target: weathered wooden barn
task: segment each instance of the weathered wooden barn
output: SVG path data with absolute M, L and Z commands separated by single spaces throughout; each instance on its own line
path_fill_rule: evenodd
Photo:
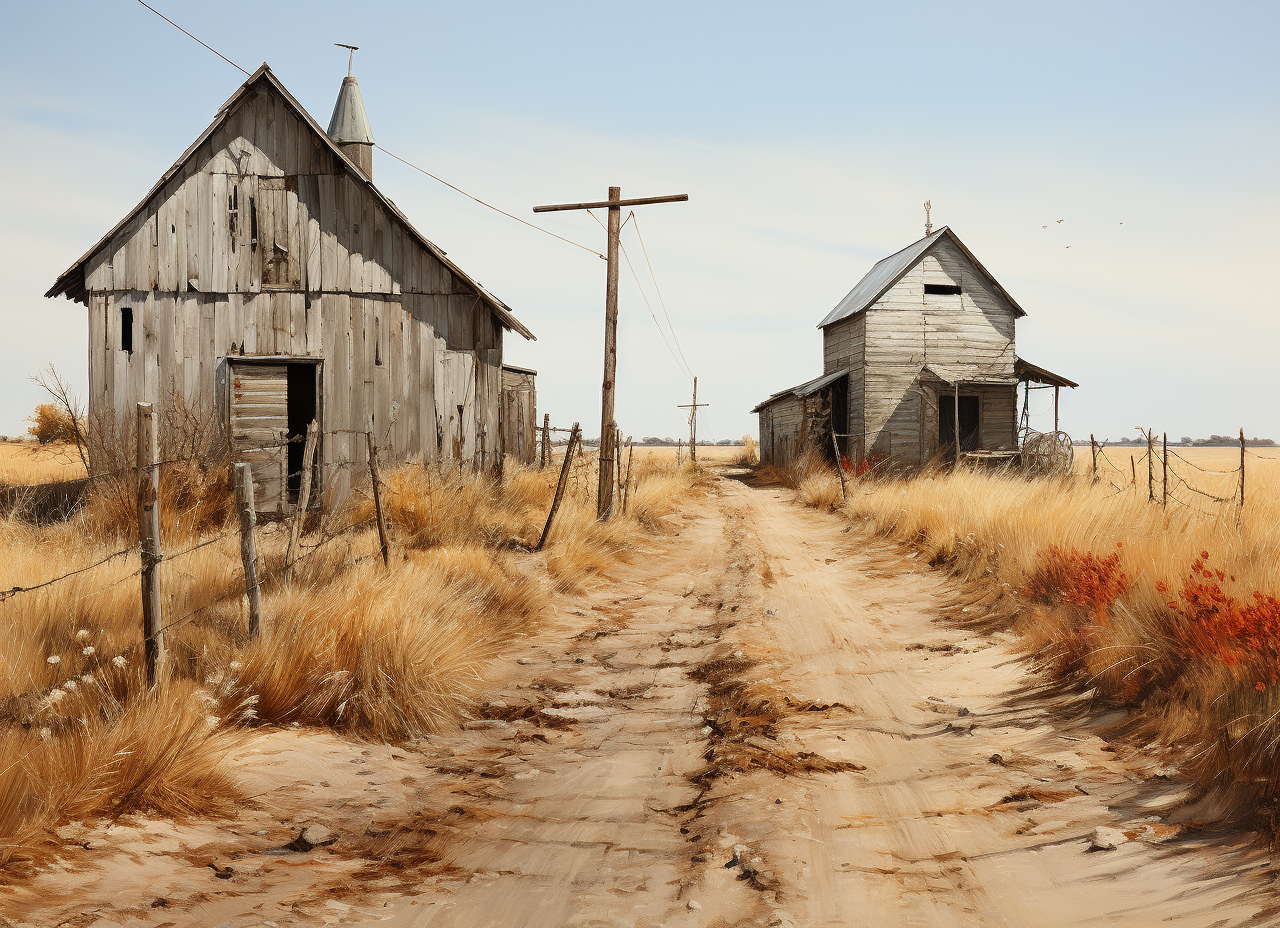
M 225 103 L 210 125 L 125 218 L 60 277 L 45 296 L 67 296 L 89 308 L 89 445 L 129 419 L 137 402 L 182 406 L 212 419 L 223 446 L 253 464 L 257 504 L 263 512 L 283 512 L 295 505 L 302 460 L 301 438 L 313 417 L 322 428 L 315 478 L 326 495 L 345 492 L 353 467 L 366 461 L 364 431 L 372 429 L 388 462 L 449 460 L 478 469 L 498 466 L 503 452 L 503 337 L 506 330 L 534 338 L 507 307 L 448 259 L 372 182 L 373 139 L 355 78 L 345 78 L 326 133 L 264 64 Z
M 823 376 L 776 394 L 758 405 L 762 461 L 785 467 L 806 444 L 828 453 L 834 431 L 841 453 L 852 461 L 887 460 L 913 466 L 962 453 L 1015 456 L 1018 450 L 1017 384 L 1076 387 L 1073 381 L 1021 361 L 1016 355 L 1015 326 L 1024 311 L 949 228 L 944 227 L 877 263 L 819 324 L 823 334 Z

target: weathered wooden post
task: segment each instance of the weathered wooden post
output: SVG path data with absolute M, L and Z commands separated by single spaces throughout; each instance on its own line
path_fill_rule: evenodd
M 1131 475 L 1132 485 L 1136 487 L 1136 462 L 1134 457 L 1131 453 L 1130 457 L 1131 461 Z
M 256 512 L 251 467 L 250 463 L 237 463 L 235 467 L 237 500 L 240 520 L 242 566 L 244 575 L 246 595 L 249 607 L 249 633 L 251 638 L 257 638 L 261 629 L 261 602 L 256 541 Z
M 542 444 L 540 464 L 541 469 L 545 469 L 549 464 L 550 448 L 549 438 L 550 436 L 549 413 L 544 413 L 544 420 L 542 430 Z
M 1242 512 L 1245 501 L 1245 440 L 1243 428 L 1241 427 L 1239 432 L 1240 454 L 1240 472 L 1239 505 Z
M 616 461 L 616 466 L 615 489 L 617 497 L 618 505 L 622 505 L 623 488 L 622 483 L 623 479 L 621 450 L 622 444 L 621 430 L 617 428 L 614 442 Z
M 1167 508 L 1168 490 L 1168 465 L 1167 460 L 1168 456 L 1167 447 L 1167 433 L 1162 433 L 1162 506 Z
M 294 518 L 286 557 L 287 573 L 291 578 L 310 499 L 313 466 L 319 428 L 317 420 L 313 419 L 308 427 L 304 448 L 302 469 L 297 511 Z
M 632 462 L 634 451 L 634 445 L 633 440 L 628 440 L 628 453 L 626 475 L 626 481 L 624 485 L 624 490 L 622 503 L 623 507 L 623 513 L 626 514 L 628 507 L 631 486 Z
M 381 498 L 380 477 L 377 453 L 377 447 L 373 432 L 369 430 L 366 434 L 368 449 L 368 462 L 371 479 L 377 526 L 379 535 L 382 558 L 385 566 L 389 566 L 389 545 L 387 529 Z
M 1147 498 L 1148 502 L 1156 502 L 1156 468 L 1155 453 L 1152 452 L 1151 443 L 1153 431 L 1147 429 Z
M 570 470 L 576 443 L 580 441 L 579 424 L 575 422 L 572 429 L 552 505 L 540 539 L 535 549 L 539 551 L 543 549 L 549 537 L 555 516 L 562 499 Z
M 831 429 L 831 437 L 836 463 L 841 485 L 842 499 L 847 501 L 847 493 L 846 480 L 842 460 L 838 443 L 834 429 Z
M 1092 465 L 1092 476 L 1093 482 L 1097 482 L 1097 461 L 1098 447 L 1093 432 L 1090 436 L 1091 443 Z
M 136 411 L 136 451 L 138 490 L 137 502 L 141 565 L 141 591 L 146 677 L 149 688 L 163 679 L 165 656 L 163 641 L 163 615 L 158 570 L 161 559 L 159 509 L 160 470 L 156 424 L 153 405 L 149 403 L 138 403 Z
M 691 438 L 690 449 L 690 456 L 691 462 L 696 463 L 696 421 L 698 404 L 697 403 L 697 377 L 695 376 L 693 380 L 692 407 L 690 417 Z

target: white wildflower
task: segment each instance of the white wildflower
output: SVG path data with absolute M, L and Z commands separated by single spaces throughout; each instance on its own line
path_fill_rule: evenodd
M 47 739 L 51 736 L 51 732 L 50 728 L 46 727 L 42 727 L 40 730 L 39 737 L 43 740 Z
M 64 689 L 70 691 L 74 691 L 77 687 L 77 682 L 74 680 L 68 680 L 62 684 Z
M 90 632 L 86 629 L 80 629 L 76 635 L 77 640 L 82 641 L 87 640 L 90 636 Z
M 83 674 L 80 678 L 81 683 L 88 685 L 94 683 L 95 681 L 93 676 L 89 674 Z
M 47 694 L 47 699 L 50 704 L 55 704 L 65 697 L 66 693 L 61 689 L 56 687 Z
M 209 728 L 216 728 L 221 723 L 221 719 L 217 716 L 211 715 L 206 717 L 206 722 Z
M 91 645 L 82 648 L 82 654 L 86 656 L 90 656 L 95 653 L 95 648 Z
M 122 669 L 127 665 L 127 659 L 122 655 L 118 655 L 113 658 L 111 663 L 117 668 Z
M 52 655 L 47 658 L 47 663 L 51 665 L 55 665 L 59 663 L 61 659 L 59 655 Z
M 229 665 L 229 669 L 233 672 L 238 672 L 242 667 L 241 662 L 237 661 L 231 661 Z

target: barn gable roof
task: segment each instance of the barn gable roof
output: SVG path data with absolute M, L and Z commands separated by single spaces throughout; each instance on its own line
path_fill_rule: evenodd
M 944 238 L 956 246 L 990 284 L 995 291 L 1009 303 L 1017 317 L 1025 316 L 1025 312 L 946 225 L 937 231 L 921 239 L 898 252 L 880 260 L 817 326 L 822 328 L 861 312 L 871 306 L 887 293 L 906 273 L 914 267 Z
M 790 398 L 803 398 L 811 395 L 828 386 L 851 373 L 852 367 L 846 367 L 774 394 L 751 410 L 753 414 L 781 399 Z
M 490 293 L 446 257 L 445 253 L 414 228 L 398 207 L 369 180 L 363 174 L 283 85 L 264 62 L 222 106 L 210 125 L 164 174 L 136 207 L 58 278 L 44 296 L 52 298 L 63 294 L 72 300 L 83 300 L 85 293 L 85 266 L 95 254 L 150 203 L 153 198 L 186 164 L 227 119 L 246 95 L 253 93 L 256 85 L 264 81 L 275 89 L 299 119 L 309 126 L 338 162 L 344 166 L 351 180 L 364 186 L 382 207 L 404 227 L 433 257 L 439 261 L 456 277 L 471 287 L 488 306 L 504 327 L 532 340 L 536 337 L 514 315 L 509 307 Z

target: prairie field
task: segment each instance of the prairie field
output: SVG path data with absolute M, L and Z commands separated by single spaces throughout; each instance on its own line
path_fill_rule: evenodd
M 955 615 L 966 622 L 1011 627 L 1019 632 L 1045 674 L 1137 714 L 1145 734 L 1203 786 L 1227 792 L 1244 803 L 1280 793 L 1280 451 L 1252 448 L 1246 455 L 1246 499 L 1239 507 L 1239 449 L 1169 449 L 1168 501 L 1164 501 L 1162 460 L 1153 463 L 1155 501 L 1150 500 L 1143 448 L 1122 466 L 1100 466 L 1097 481 L 1092 481 L 1089 448 L 1076 448 L 1076 473 L 1065 478 L 1028 479 L 1018 474 L 966 469 L 932 472 L 912 479 L 854 480 L 842 502 L 836 474 L 816 464 L 790 475 L 805 505 L 842 512 L 855 523 L 921 551 L 928 561 L 966 581 L 971 596 Z M 1120 449 L 1108 449 L 1108 462 L 1120 465 Z
M 85 470 L 74 446 L 60 443 L 41 444 L 28 441 L 0 441 L 0 485 L 23 485 L 73 479 L 85 476 Z
M 383 501 L 392 539 L 390 564 L 383 565 L 368 486 L 329 511 L 304 538 L 292 572 L 285 569 L 288 523 L 258 527 L 263 622 L 260 636 L 250 636 L 238 527 L 224 466 L 164 468 L 161 495 L 163 561 L 158 569 L 163 603 L 166 660 L 163 686 L 149 690 L 144 675 L 133 489 L 104 482 L 69 521 L 36 526 L 13 518 L 0 518 L 0 589 L 30 587 L 82 570 L 45 587 L 0 598 L 0 625 L 7 639 L 0 660 L 0 876 L 17 874 L 55 851 L 50 830 L 61 823 L 140 810 L 170 816 L 218 814 L 244 803 L 245 791 L 221 764 L 257 725 L 308 727 L 368 741 L 410 742 L 454 726 L 485 685 L 486 668 L 506 643 L 538 626 L 553 594 L 579 591 L 639 549 L 646 534 L 665 531 L 665 517 L 703 480 L 697 470 L 653 459 L 636 460 L 625 516 L 596 522 L 591 456 L 580 456 L 546 548 L 536 552 L 560 469 L 508 468 L 502 480 L 406 465 L 385 472 Z

